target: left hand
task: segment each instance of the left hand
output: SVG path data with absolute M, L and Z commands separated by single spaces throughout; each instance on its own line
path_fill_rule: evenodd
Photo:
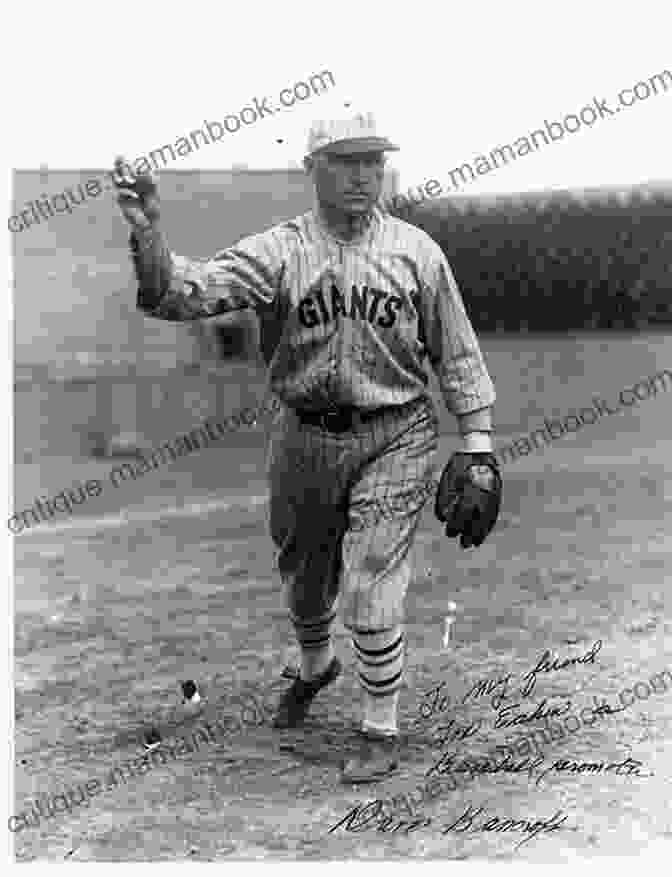
M 461 548 L 479 547 L 496 524 L 501 504 L 502 490 L 502 479 L 497 461 L 493 453 L 455 452 L 445 468 L 440 479 L 435 501 L 435 514 L 438 520 L 446 523 L 446 535 L 452 538 L 459 536 Z

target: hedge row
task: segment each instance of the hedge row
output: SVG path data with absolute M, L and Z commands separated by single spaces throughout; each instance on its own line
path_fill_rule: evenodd
M 548 331 L 587 328 L 633 328 L 672 321 L 672 196 L 666 192 L 641 194 L 635 192 L 627 195 L 613 194 L 589 199 L 568 195 L 485 201 L 437 201 L 409 209 L 402 217 L 425 229 L 438 242 L 450 260 L 475 327 L 480 330 L 526 330 Z

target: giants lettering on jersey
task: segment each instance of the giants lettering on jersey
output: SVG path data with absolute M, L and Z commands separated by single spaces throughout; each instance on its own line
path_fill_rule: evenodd
M 341 293 L 334 283 L 326 296 L 320 288 L 303 299 L 298 307 L 299 320 L 304 327 L 309 328 L 335 320 L 340 315 L 353 319 L 358 318 L 383 328 L 390 328 L 395 324 L 397 315 L 403 302 L 398 296 L 393 296 L 386 292 L 365 286 L 360 290 L 353 284 L 349 298 Z

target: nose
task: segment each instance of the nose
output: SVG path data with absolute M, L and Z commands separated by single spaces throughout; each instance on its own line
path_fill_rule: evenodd
M 362 160 L 354 163 L 352 167 L 352 180 L 359 183 L 363 183 L 368 181 L 371 175 L 371 168 L 369 164 Z

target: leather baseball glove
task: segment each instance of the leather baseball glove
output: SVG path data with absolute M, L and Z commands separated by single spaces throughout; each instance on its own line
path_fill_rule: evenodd
M 446 524 L 446 535 L 450 538 L 460 536 L 461 548 L 479 547 L 496 524 L 501 504 L 502 490 L 502 479 L 497 461 L 493 453 L 455 452 L 441 475 L 435 501 L 435 515 L 439 521 Z

